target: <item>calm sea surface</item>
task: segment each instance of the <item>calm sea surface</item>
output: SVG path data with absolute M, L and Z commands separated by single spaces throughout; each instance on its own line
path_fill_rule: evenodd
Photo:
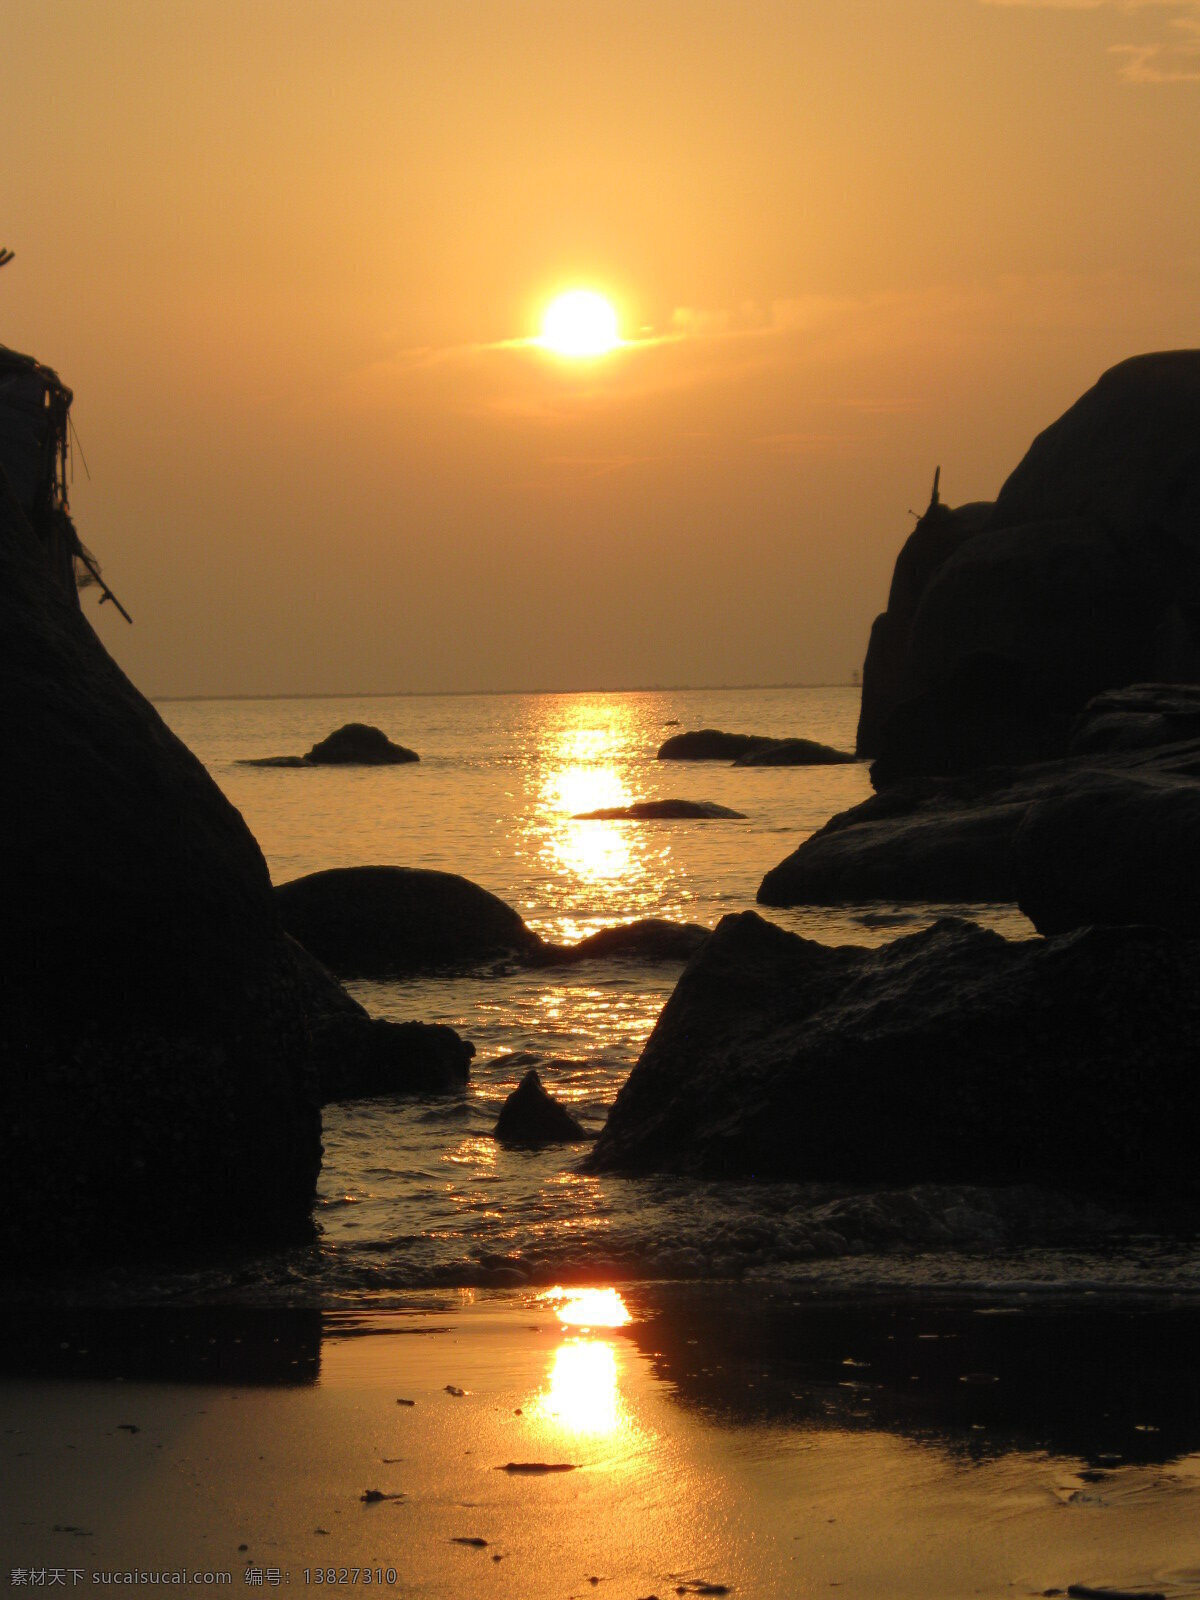
M 1200 1290 L 1200 1252 L 1185 1243 L 1134 1233 L 1124 1218 L 1037 1192 L 939 1186 L 866 1193 L 823 1186 L 742 1185 L 582 1176 L 577 1151 L 507 1152 L 489 1136 L 501 1103 L 525 1070 L 512 1053 L 541 1056 L 544 1082 L 596 1131 L 677 980 L 680 967 L 611 961 L 546 972 L 352 984 L 353 992 L 374 1015 L 450 1023 L 477 1046 L 471 1084 L 464 1095 L 425 1101 L 379 1099 L 327 1108 L 317 1243 L 220 1279 L 195 1279 L 196 1291 L 333 1304 L 427 1287 L 671 1278 L 813 1278 L 833 1287 L 1074 1283 Z M 751 907 L 761 876 L 832 815 L 871 792 L 865 766 L 739 769 L 722 764 L 658 763 L 655 751 L 672 732 L 705 727 L 811 738 L 852 749 L 859 691 L 832 687 L 726 691 L 162 702 L 159 709 L 246 818 L 278 883 L 325 867 L 390 863 L 459 872 L 505 899 L 542 935 L 569 942 L 610 924 L 650 915 L 714 925 L 722 915 Z M 420 753 L 420 764 L 380 769 L 292 769 L 239 766 L 241 758 L 297 753 L 348 720 L 369 721 Z M 944 908 L 896 906 L 893 926 L 880 926 L 869 907 L 771 912 L 781 924 L 822 942 L 876 943 L 921 926 Z M 667 796 L 713 801 L 745 813 L 747 821 L 582 822 L 581 811 Z M 1014 907 L 954 907 L 1017 938 L 1032 931 Z

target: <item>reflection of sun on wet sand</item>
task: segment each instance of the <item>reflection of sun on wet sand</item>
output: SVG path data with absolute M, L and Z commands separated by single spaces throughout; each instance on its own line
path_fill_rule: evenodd
M 274 1338 L 282 1373 L 238 1372 L 238 1381 L 202 1381 L 149 1383 L 132 1368 L 125 1380 L 34 1378 L 4 1382 L 3 1535 L 13 1566 L 101 1571 L 181 1568 L 244 1574 L 275 1569 L 294 1590 L 342 1567 L 396 1572 L 394 1592 L 412 1596 L 496 1595 L 498 1600 L 723 1592 L 769 1599 L 830 1592 L 916 1600 L 1039 1593 L 1073 1583 L 1159 1589 L 1181 1598 L 1200 1589 L 1200 1456 L 1090 1469 L 1083 1460 L 1026 1447 L 973 1456 L 923 1428 L 919 1412 L 898 1427 L 880 1390 L 879 1352 L 908 1350 L 906 1324 L 878 1318 L 877 1347 L 860 1339 L 851 1365 L 838 1359 L 847 1331 L 873 1319 L 817 1319 L 808 1342 L 845 1379 L 814 1380 L 801 1319 L 789 1326 L 790 1358 L 753 1332 L 746 1304 L 698 1317 L 679 1299 L 632 1296 L 631 1311 L 614 1291 L 440 1306 L 435 1312 L 324 1316 L 319 1366 Z M 928 1415 L 984 1415 L 1011 1377 L 1004 1369 L 986 1392 L 956 1382 Z M 930 1314 L 918 1327 L 941 1329 L 912 1371 L 933 1383 L 935 1357 L 956 1372 L 958 1336 Z M 996 1349 L 1006 1348 L 997 1320 L 977 1319 Z

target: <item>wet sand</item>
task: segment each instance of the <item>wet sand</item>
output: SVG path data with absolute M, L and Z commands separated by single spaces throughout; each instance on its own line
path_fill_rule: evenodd
M 1117 1319 L 1090 1351 L 1085 1327 L 1023 1311 L 753 1307 L 736 1316 L 712 1293 L 629 1291 L 629 1326 L 603 1327 L 604 1301 L 564 1325 L 554 1305 L 518 1295 L 367 1315 L 182 1311 L 75 1319 L 9 1338 L 0 1399 L 0 1523 L 5 1567 L 62 1572 L 75 1589 L 109 1572 L 187 1571 L 191 1592 L 221 1592 L 194 1575 L 229 1572 L 232 1588 L 366 1588 L 416 1596 L 560 1597 L 677 1595 L 938 1597 L 1040 1595 L 1076 1584 L 1200 1596 L 1200 1437 L 1196 1436 L 1195 1316 Z M 1031 1381 L 1027 1408 L 1011 1393 L 1040 1351 L 1064 1401 L 1060 1417 Z M 1131 1394 L 1128 1363 L 1141 1349 L 1164 1383 Z

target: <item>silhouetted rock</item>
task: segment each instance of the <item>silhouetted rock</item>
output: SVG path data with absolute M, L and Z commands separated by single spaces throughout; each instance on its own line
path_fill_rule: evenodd
M 577 815 L 573 820 L 673 820 L 696 819 L 734 819 L 745 820 L 745 814 L 712 802 L 677 799 L 665 799 L 636 802 L 627 806 L 603 808 Z
M 649 962 L 688 960 L 708 936 L 709 930 L 701 925 L 651 918 L 604 928 L 573 945 L 543 944 L 537 958 L 539 964 L 552 965 L 607 958 L 627 958 Z
M 325 765 L 392 765 L 418 762 L 420 758 L 416 752 L 392 742 L 383 731 L 376 727 L 360 723 L 350 723 L 343 726 L 316 744 L 304 756 L 281 756 L 243 759 L 239 764 L 269 767 L 307 767 Z
M 519 1085 L 505 1100 L 494 1130 L 494 1137 L 502 1143 L 525 1145 L 578 1142 L 587 1139 L 588 1135 L 576 1118 L 550 1096 L 542 1085 L 536 1068 L 531 1067 L 526 1072 Z
M 950 902 L 1015 901 L 1024 882 L 1023 910 L 1036 902 L 1035 833 L 1027 832 L 1023 867 L 1018 862 L 1017 836 L 1032 815 L 1047 819 L 1061 806 L 1078 819 L 1087 805 L 1109 790 L 1150 799 L 1162 789 L 1192 791 L 1200 774 L 1200 739 L 1167 745 L 1077 756 L 1019 767 L 984 769 L 943 778 L 912 779 L 889 787 L 835 817 L 765 876 L 757 894 L 758 902 L 771 905 L 842 904 L 879 900 Z M 1084 871 L 1085 835 L 1081 833 L 1077 848 L 1066 850 L 1053 880 L 1062 883 L 1069 863 Z M 1146 884 L 1164 881 L 1166 865 L 1147 875 Z M 1096 867 L 1115 880 L 1117 867 Z M 1131 836 L 1131 860 L 1140 850 Z
M 416 762 L 420 759 L 416 752 L 394 743 L 377 727 L 360 723 L 351 723 L 343 726 L 312 747 L 307 754 L 307 760 L 313 764 L 399 764 Z
M 868 652 L 857 750 L 877 757 L 871 776 L 880 785 L 911 776 L 1053 757 L 1066 751 L 1073 716 L 1097 693 L 1141 681 L 1184 682 L 1200 679 L 1200 453 L 1200 351 L 1174 351 L 1134 358 L 1113 368 L 1031 446 L 992 507 L 944 508 L 935 498 L 899 558 L 888 610 L 876 623 Z
M 291 939 L 313 1038 L 315 1067 L 321 1104 L 378 1095 L 446 1093 L 461 1089 L 468 1080 L 474 1046 L 447 1025 L 374 1019 L 311 954 Z
M 1200 686 L 1192 684 L 1138 684 L 1099 695 L 1088 704 L 1072 726 L 1069 738 L 1068 753 L 1083 755 L 1151 748 L 1185 740 L 1200 738 Z
M 832 948 L 804 940 L 748 912 L 725 918 L 682 975 L 587 1162 L 592 1170 L 667 1171 L 715 1177 L 868 1182 L 1037 1182 L 1117 1193 L 1199 1195 L 1200 1077 L 1193 1068 L 1200 1037 L 1200 997 L 1193 980 L 1200 945 L 1151 929 L 1090 929 L 1055 939 L 1010 943 L 969 923 L 949 919 L 878 949 Z
M 472 965 L 499 959 L 533 959 L 542 943 L 514 910 L 488 891 L 455 874 L 395 866 L 367 866 L 320 871 L 278 886 L 274 891 L 285 928 L 297 941 L 339 976 L 374 977 Z
M 803 766 L 849 764 L 859 759 L 854 755 L 816 741 L 800 738 L 766 740 L 735 759 L 734 766 Z
M 667 739 L 657 752 L 657 760 L 732 761 L 758 746 L 771 742 L 764 736 L 732 733 L 711 729 L 704 729 L 675 735 Z
M 1148 923 L 1190 935 L 1196 927 L 1196 909 L 1200 901 L 1200 781 L 1155 770 L 1083 772 L 1068 789 L 1032 804 L 1014 837 L 1013 850 L 1019 904 L 1041 933 L 1055 933 L 1090 924 Z M 1194 773 L 1200 776 L 1200 745 L 1189 744 Z
M 980 531 L 992 510 L 991 503 L 981 502 L 952 508 L 940 502 L 936 475 L 930 505 L 903 545 L 896 561 L 887 606 L 873 624 L 862 674 L 862 693 L 856 747 L 859 758 L 878 754 L 883 727 L 894 710 L 911 692 L 908 652 L 913 620 L 930 582 L 944 563 L 970 538 Z
M 195 759 L 112 662 L 69 594 L 51 578 L 29 524 L 0 490 L 0 703 L 8 757 L 5 790 L 6 873 L 0 924 L 5 949 L 4 1072 L 0 1095 L 0 1227 L 10 1258 L 56 1259 L 87 1252 L 106 1258 L 280 1241 L 306 1234 L 320 1158 L 320 1118 L 294 961 L 282 935 L 264 860 L 243 821 Z

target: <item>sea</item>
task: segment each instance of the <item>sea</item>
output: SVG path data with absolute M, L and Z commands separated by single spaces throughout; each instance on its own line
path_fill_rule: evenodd
M 503 969 L 347 985 L 373 1016 L 450 1024 L 476 1046 L 466 1091 L 434 1098 L 383 1097 L 327 1106 L 314 1242 L 259 1259 L 108 1284 L 113 1295 L 321 1306 L 402 1305 L 419 1291 L 676 1280 L 804 1285 L 834 1292 L 1184 1295 L 1200 1292 L 1200 1246 L 1194 1236 L 1098 1202 L 1024 1185 L 1000 1189 L 962 1183 L 890 1188 L 599 1176 L 580 1171 L 581 1149 L 507 1150 L 491 1137 L 499 1109 L 532 1060 L 550 1091 L 597 1133 L 681 973 L 680 965 L 611 958 L 548 971 Z M 832 816 L 871 793 L 866 763 L 773 769 L 657 760 L 658 747 L 674 732 L 705 728 L 812 739 L 853 750 L 859 689 L 833 686 L 626 692 L 165 700 L 157 708 L 247 820 L 277 884 L 327 868 L 387 863 L 462 874 L 511 904 L 538 934 L 565 943 L 634 918 L 662 917 L 714 927 L 722 916 L 753 908 L 809 940 L 868 946 L 913 932 L 941 915 L 967 916 L 1016 939 L 1034 935 L 1016 906 L 895 904 L 771 910 L 754 906 L 761 876 Z M 420 763 L 379 768 L 245 766 L 246 759 L 298 753 L 349 721 L 369 722 L 420 754 Z M 579 813 L 666 797 L 715 802 L 744 814 L 744 820 L 584 821 Z

